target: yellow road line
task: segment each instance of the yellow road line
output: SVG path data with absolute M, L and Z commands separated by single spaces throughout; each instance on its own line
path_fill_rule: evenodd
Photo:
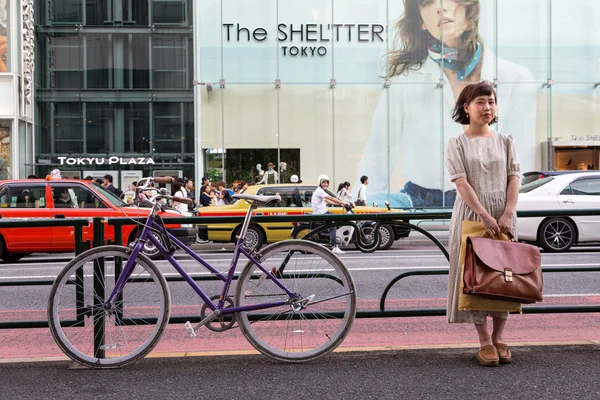
M 356 352 L 384 351 L 419 350 L 477 348 L 480 346 L 477 342 L 461 344 L 433 344 L 411 345 L 392 346 L 352 347 L 340 347 L 333 352 L 337 353 Z M 228 351 L 205 351 L 155 352 L 150 353 L 146 358 L 170 358 L 193 357 L 232 356 L 252 355 L 261 354 L 255 350 L 230 350 Z M 509 342 L 510 347 L 563 346 L 586 345 L 596 346 L 600 345 L 600 340 L 568 340 L 566 341 L 541 341 Z M 49 356 L 51 357 L 11 358 L 0 358 L 0 364 L 42 362 L 65 361 L 71 360 L 65 356 Z

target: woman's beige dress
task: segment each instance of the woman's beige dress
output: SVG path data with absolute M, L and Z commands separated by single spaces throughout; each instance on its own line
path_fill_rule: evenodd
M 446 149 L 446 166 L 452 181 L 459 178 L 465 178 L 474 190 L 480 202 L 491 216 L 497 219 L 503 214 L 506 202 L 506 196 L 508 176 L 520 176 L 520 168 L 517 151 L 512 135 L 506 135 L 496 132 L 493 137 L 481 137 L 469 138 L 463 134 L 450 140 Z M 504 312 L 491 312 L 458 310 L 458 295 L 460 274 L 461 224 L 463 220 L 480 221 L 477 216 L 462 200 L 458 194 L 453 209 L 449 235 L 449 249 L 450 255 L 447 315 L 447 321 L 451 323 L 467 323 L 482 324 L 486 315 L 496 316 L 507 319 L 508 313 Z M 511 233 L 516 237 L 516 215 L 512 223 Z

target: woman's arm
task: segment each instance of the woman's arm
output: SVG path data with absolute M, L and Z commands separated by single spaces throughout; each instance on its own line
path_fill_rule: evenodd
M 466 178 L 457 178 L 454 182 L 461 197 L 464 203 L 475 212 L 480 219 L 490 236 L 494 236 L 500 232 L 498 222 L 492 217 L 490 215 L 481 203 L 472 187 L 468 182 Z
M 504 214 L 507 214 L 511 216 L 515 213 L 516 205 L 518 200 L 518 196 L 520 187 L 519 176 L 509 176 L 508 179 L 506 199 L 506 204 Z
M 461 197 L 468 207 L 472 209 L 480 218 L 486 214 L 487 214 L 487 211 L 480 202 L 475 192 L 472 187 L 468 182 L 466 178 L 457 178 L 454 182 Z
M 512 227 L 512 223 L 515 212 L 519 191 L 520 185 L 519 176 L 509 176 L 507 185 L 506 202 L 505 209 L 503 214 L 498 220 L 498 225 L 501 232 L 506 234 L 510 233 Z
M 333 205 L 338 205 L 342 206 L 348 204 L 344 201 L 338 200 L 339 199 L 330 196 L 326 196 L 325 198 L 325 202 L 328 204 Z

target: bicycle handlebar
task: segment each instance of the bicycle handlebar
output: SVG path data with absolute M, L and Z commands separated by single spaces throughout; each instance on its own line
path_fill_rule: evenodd
M 183 203 L 184 204 L 191 205 L 193 204 L 193 200 L 188 198 L 184 198 L 176 196 L 173 196 L 172 199 L 175 202 Z
M 154 176 L 153 181 L 160 184 L 173 184 L 174 182 L 174 178 L 172 177 L 168 177 L 155 177 Z

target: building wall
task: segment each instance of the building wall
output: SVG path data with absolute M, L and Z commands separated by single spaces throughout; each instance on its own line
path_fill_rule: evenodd
M 120 186 L 133 171 L 145 176 L 172 174 L 191 176 L 194 172 L 193 95 L 192 0 L 100 0 L 91 2 L 84 0 L 36 0 L 36 48 L 37 52 L 36 97 L 37 172 L 42 175 L 54 168 L 60 168 L 64 175 L 81 177 L 111 172 Z M 140 158 L 152 163 L 137 163 Z
M 0 179 L 15 178 L 26 176 L 33 171 L 33 92 L 33 74 L 34 65 L 32 61 L 33 41 L 31 40 L 33 33 L 33 2 L 28 0 L 0 0 L 0 174 Z

